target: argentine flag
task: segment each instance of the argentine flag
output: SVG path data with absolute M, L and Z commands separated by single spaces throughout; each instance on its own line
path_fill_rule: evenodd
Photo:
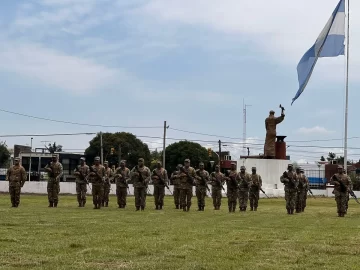
M 340 55 L 344 55 L 344 51 L 345 45 L 344 46 L 345 34 L 345 0 L 340 0 L 337 6 L 331 16 L 326 25 L 320 34 L 315 43 L 304 55 L 301 59 L 297 67 L 298 78 L 299 84 L 299 89 L 293 99 L 291 104 L 301 95 L 305 88 L 310 78 L 316 63 L 319 57 L 335 57 Z

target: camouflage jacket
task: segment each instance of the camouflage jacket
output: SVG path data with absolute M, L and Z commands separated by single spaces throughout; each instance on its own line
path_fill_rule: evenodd
M 253 189 L 260 190 L 258 189 L 262 187 L 262 179 L 260 175 L 258 174 L 250 174 L 251 182 L 251 184 L 250 188 Z
M 347 193 L 350 188 L 352 191 L 352 182 L 349 176 L 346 174 L 340 173 L 342 174 L 336 173 L 335 175 L 331 177 L 330 182 L 330 184 L 334 185 L 334 191 L 335 195 L 341 192 L 346 193 Z
M 88 176 L 89 172 L 89 166 L 87 165 L 82 165 L 84 166 L 79 165 L 74 171 L 74 175 L 76 176 L 76 183 L 83 184 L 87 183 L 87 181 L 86 177 Z
M 117 187 L 127 187 L 128 184 L 127 183 L 130 179 L 130 171 L 126 166 L 123 170 L 121 167 L 118 167 L 115 171 L 114 176 L 116 183 Z
M 27 174 L 23 166 L 19 165 L 14 165 L 9 169 L 7 171 L 6 180 L 9 181 L 9 185 L 12 186 L 23 186 L 27 179 Z
M 45 169 L 49 169 L 50 168 L 52 169 L 52 173 L 50 172 L 48 172 L 49 182 L 55 182 L 53 181 L 59 182 L 61 177 L 62 177 L 63 173 L 63 167 L 61 163 L 59 162 L 51 162 L 49 166 L 49 164 L 45 166 Z
M 237 179 L 239 183 L 239 186 L 240 190 L 245 190 L 249 189 L 252 183 L 250 175 L 251 174 L 239 172 L 237 175 Z
M 283 174 L 280 178 L 280 181 L 284 184 L 284 188 L 285 190 L 292 189 L 297 189 L 298 187 L 298 182 L 299 184 L 298 178 L 295 172 L 293 170 L 292 172 L 288 171 L 286 172 L 287 176 L 286 178 Z
M 305 174 L 301 173 L 299 173 L 298 175 L 297 173 L 297 178 L 299 182 L 298 185 L 298 189 L 305 190 L 307 190 L 309 186 L 309 182 L 308 179 Z
M 212 172 L 210 175 L 210 184 L 211 184 L 213 188 L 221 188 L 225 181 L 225 177 L 223 173 L 219 172 Z
M 180 171 L 180 172 L 177 176 L 177 177 L 179 180 L 179 187 L 182 189 L 189 189 L 193 187 L 196 176 L 196 172 L 194 168 L 192 167 L 187 168 L 183 167 L 186 173 L 187 172 L 189 176 L 189 178 L 184 172 Z
M 205 187 L 209 181 L 209 174 L 206 170 L 202 170 L 198 169 L 197 171 L 196 169 L 196 185 L 199 187 Z
M 137 166 L 135 166 L 131 171 L 130 175 L 133 182 L 133 186 L 137 188 L 140 188 L 147 187 L 149 182 L 150 182 L 151 176 L 151 172 L 149 168 L 145 166 L 144 166 L 141 168 Z M 140 174 L 137 170 L 137 167 L 140 172 Z M 142 177 L 140 177 L 140 175 L 141 174 Z
M 151 177 L 153 181 L 154 186 L 164 187 L 166 183 L 167 185 L 168 183 L 168 175 L 166 169 L 162 168 L 160 170 L 156 168 L 152 171 L 152 177 Z M 160 177 L 161 179 L 158 178 Z
M 171 175 L 170 179 L 172 180 L 172 184 L 177 187 L 178 187 L 180 183 L 179 182 L 179 178 L 177 178 L 177 175 L 181 172 L 179 171 L 174 171 Z
M 90 172 L 89 177 L 89 182 L 91 182 L 93 186 L 94 185 L 100 185 L 104 184 L 105 177 L 106 173 L 105 168 L 103 165 L 97 165 L 99 166 L 94 165 L 89 168 Z
M 113 180 L 113 174 L 114 176 L 113 172 L 110 167 L 106 168 L 104 166 L 105 170 L 105 176 L 104 183 L 106 186 L 110 186 L 111 184 L 110 182 L 114 181 Z
M 238 180 L 236 179 L 237 177 L 237 170 L 233 170 L 232 172 L 230 169 L 229 175 L 230 176 L 226 177 L 227 189 L 230 190 L 238 189 Z

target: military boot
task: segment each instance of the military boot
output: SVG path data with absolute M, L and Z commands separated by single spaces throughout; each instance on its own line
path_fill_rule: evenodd
M 160 204 L 159 209 L 160 210 L 162 210 L 163 206 L 164 205 Z
M 180 205 L 180 209 L 183 209 L 183 207 L 184 206 Z
M 78 207 L 82 207 L 82 202 L 79 202 L 78 205 Z
M 58 202 L 54 202 L 53 207 L 55 207 L 56 208 L 58 204 Z
M 198 205 L 198 210 L 196 211 L 202 211 L 202 209 L 201 205 Z
M 300 213 L 301 211 L 298 207 L 296 210 L 296 213 Z
M 190 208 L 190 206 L 187 206 L 187 207 L 186 211 L 189 212 Z
M 294 209 L 290 209 L 290 214 L 294 215 L 292 214 L 294 214 Z
M 243 207 L 243 211 L 246 212 L 247 207 Z
M 254 211 L 257 211 L 257 208 L 255 206 Z
M 289 208 L 287 208 L 287 214 L 290 214 L 291 213 Z
M 108 207 L 108 202 L 106 202 L 105 205 L 105 207 Z
M 233 205 L 232 210 L 232 212 L 235 212 L 236 209 L 236 205 Z
M 53 207 L 53 202 L 49 202 L 49 206 L 47 207 Z
M 144 211 L 145 207 L 143 206 L 141 206 L 141 211 Z
M 139 211 L 140 209 L 140 207 L 138 206 L 136 206 L 136 211 Z
M 185 211 L 186 213 L 186 206 L 184 206 L 182 208 L 184 213 Z
M 155 210 L 159 210 L 159 206 L 157 204 Z
M 82 203 L 82 207 L 85 207 L 86 201 L 83 201 Z
M 179 209 L 179 205 L 176 205 L 176 209 Z
M 254 208 L 252 207 L 251 206 L 250 211 L 254 211 Z
M 229 213 L 233 212 L 232 211 L 232 206 L 227 207 L 229 208 Z

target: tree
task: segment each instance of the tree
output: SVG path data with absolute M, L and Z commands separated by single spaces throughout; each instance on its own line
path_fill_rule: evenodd
M 205 168 L 209 168 L 210 164 L 209 163 L 210 160 L 218 161 L 218 159 L 213 153 L 213 157 L 209 157 L 208 152 L 206 148 L 197 143 L 192 142 L 188 141 L 181 141 L 168 145 L 165 150 L 166 150 L 165 155 L 166 169 L 169 174 L 175 170 L 178 164 L 183 164 L 185 159 L 190 159 L 192 166 L 197 168 L 199 163 L 200 162 L 204 162 Z
M 163 151 L 159 152 L 157 150 L 156 148 L 154 152 L 153 150 L 150 155 L 151 156 L 151 160 L 150 169 L 152 170 L 156 167 L 156 163 L 159 161 L 163 162 L 162 161 L 162 152 Z
M 321 156 L 320 161 L 326 161 L 324 156 Z
M 331 162 L 331 161 L 335 160 L 336 156 L 336 154 L 332 152 L 329 152 L 328 154 L 327 161 Z
M 49 145 L 47 147 L 45 146 L 48 151 L 53 154 L 53 153 L 58 152 L 62 152 L 62 145 L 56 145 L 56 142 L 55 142 L 52 144 L 49 143 Z
M 0 167 L 6 166 L 9 163 L 11 154 L 10 153 L 6 144 L 6 142 L 0 142 Z
M 145 161 L 145 163 L 148 167 L 150 164 L 150 152 L 148 146 L 140 140 L 134 135 L 130 133 L 122 132 L 115 133 L 102 133 L 103 143 L 103 154 L 104 160 L 108 161 L 110 167 L 113 165 L 118 166 L 119 153 L 121 155 L 121 159 L 127 161 L 127 166 L 131 168 L 137 164 L 138 158 L 142 157 Z M 89 142 L 90 146 L 85 150 L 85 155 L 87 160 L 90 165 L 93 161 L 96 156 L 100 156 L 101 152 L 100 143 L 100 134 L 98 134 Z M 121 154 L 119 151 L 119 145 L 121 149 Z

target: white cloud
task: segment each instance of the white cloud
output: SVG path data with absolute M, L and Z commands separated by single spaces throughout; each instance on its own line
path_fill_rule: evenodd
M 320 126 L 316 126 L 311 128 L 302 127 L 297 130 L 297 133 L 309 135 L 327 134 L 334 133 L 334 131 L 327 130 L 326 128 Z

